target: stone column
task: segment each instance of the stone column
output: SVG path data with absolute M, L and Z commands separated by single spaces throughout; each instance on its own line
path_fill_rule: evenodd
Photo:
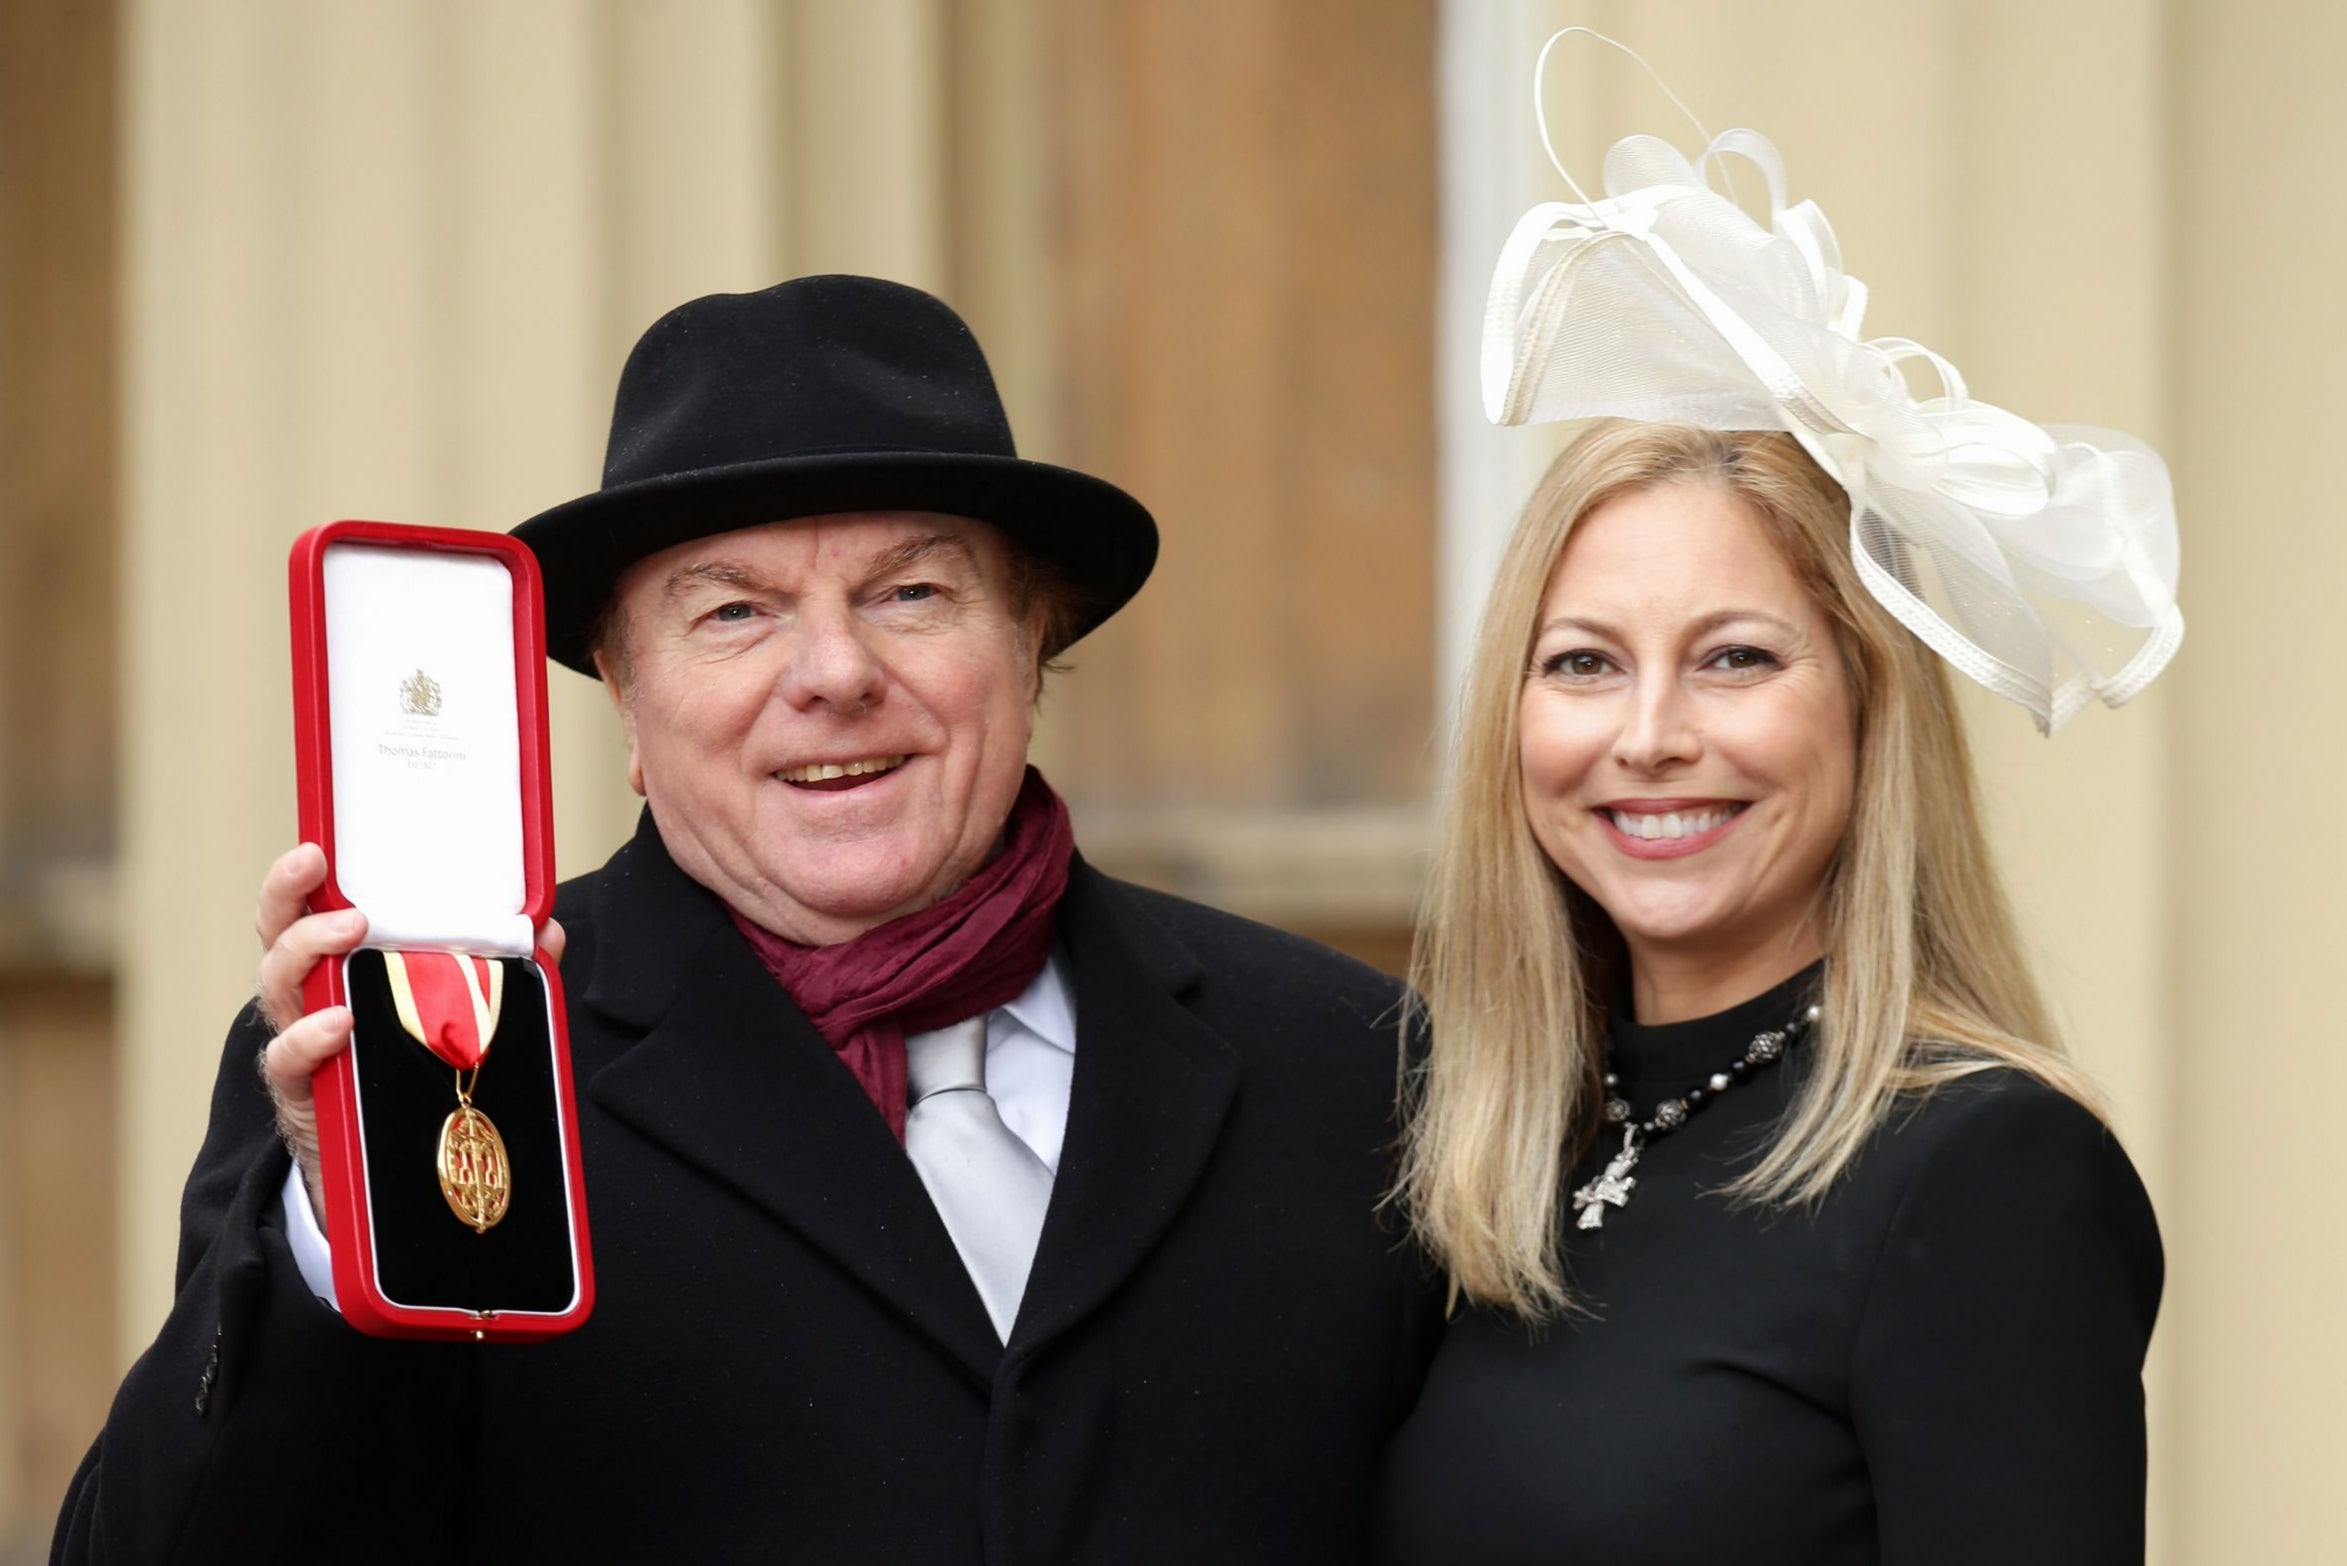
M 2347 53 L 2347 12 L 2318 0 L 2245 7 L 2196 0 L 2166 7 L 2173 317 L 2171 398 L 2192 627 L 2169 699 L 2176 723 L 2163 759 L 2173 797 L 2160 847 L 2176 879 L 2163 972 L 2154 994 L 2174 1043 L 2173 1085 L 2164 1105 L 2174 1160 L 2162 1215 L 2169 1248 L 2169 1295 L 2161 1330 L 2172 1346 L 2170 1480 L 2184 1495 L 2171 1522 L 2175 1561 L 2317 1562 L 2347 1558 L 2347 1515 L 2335 1502 L 2347 1445 L 2347 1227 L 2340 1214 L 2340 954 L 2347 942 L 2339 882 L 2347 860 L 2347 824 L 2327 800 L 2347 764 L 2347 664 L 2336 654 L 2347 549 L 2339 518 L 2337 374 L 2347 350 L 2337 258 L 2347 241 L 2337 170 L 2347 119 L 2335 76 Z
M 115 308 L 116 12 L 109 0 L 0 0 L 0 1563 L 42 1550 L 53 1509 L 114 1381 L 111 1106 L 113 966 L 110 884 L 116 766 Z
M 333 517 L 364 516 L 497 529 L 595 486 L 616 372 L 632 339 L 661 311 L 697 293 L 762 287 L 810 263 L 925 277 L 941 253 L 934 103 L 939 26 L 928 0 L 862 6 L 715 0 L 686 5 L 454 0 L 126 0 L 124 688 L 121 1351 L 142 1348 L 168 1304 L 177 1192 L 199 1140 L 223 1028 L 253 981 L 251 903 L 261 869 L 294 838 L 283 559 L 296 533 Z M 600 862 L 635 822 L 606 699 L 588 681 L 552 673 L 558 847 L 565 875 Z

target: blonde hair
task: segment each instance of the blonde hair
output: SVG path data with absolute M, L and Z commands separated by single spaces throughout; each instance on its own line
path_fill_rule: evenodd
M 1945 666 L 1863 589 L 1850 558 L 1848 497 L 1788 435 L 1617 422 L 1594 426 L 1557 458 L 1530 499 L 1509 543 L 1478 634 L 1460 712 L 1454 769 L 1413 953 L 1406 1041 L 1425 1034 L 1423 1053 L 1404 1052 L 1402 1165 L 1394 1197 L 1460 1296 L 1538 1318 L 1572 1305 L 1559 1254 L 1565 1176 L 1596 1133 L 1604 1010 L 1626 961 L 1611 920 L 1542 853 L 1525 816 L 1518 761 L 1518 705 L 1540 609 L 1573 525 L 1609 498 L 1665 483 L 1711 484 L 1745 501 L 1832 625 L 1858 720 L 1852 819 L 1827 875 L 1822 1023 L 1802 1046 L 1811 1067 L 1771 1146 L 1726 1192 L 1739 1199 L 1795 1206 L 1820 1199 L 1902 1099 L 1994 1065 L 2015 1067 L 2094 1108 L 2093 1087 L 2056 1045 L 1981 831 L 1968 749 Z

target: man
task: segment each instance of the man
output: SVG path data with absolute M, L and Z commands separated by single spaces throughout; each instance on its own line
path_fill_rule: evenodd
M 1101 876 L 1071 851 L 1064 811 L 1024 760 L 1044 664 L 1133 595 L 1155 559 L 1156 529 L 1139 505 L 1102 481 L 1018 459 L 982 356 L 961 321 L 928 295 L 871 279 L 824 277 L 687 303 L 648 331 L 623 371 L 603 489 L 521 526 L 545 568 L 550 653 L 608 684 L 647 812 L 634 840 L 558 900 L 599 1294 L 594 1318 L 572 1336 L 525 1349 L 365 1339 L 326 1305 L 307 1077 L 349 1038 L 347 1011 L 297 1018 L 301 976 L 364 934 L 301 907 L 325 868 L 314 848 L 287 855 L 262 889 L 263 1005 L 232 1033 L 185 1207 L 177 1305 L 73 1484 L 55 1546 L 57 1560 L 318 1559 L 1310 1562 L 1356 1559 L 1377 1450 L 1414 1395 L 1435 1313 L 1425 1277 L 1376 1218 L 1391 1130 L 1396 985 L 1310 943 Z

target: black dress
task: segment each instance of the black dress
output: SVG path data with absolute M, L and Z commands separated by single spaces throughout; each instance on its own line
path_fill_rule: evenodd
M 2142 1558 L 2145 1443 L 2140 1372 L 2162 1285 L 2162 1254 L 2152 1211 L 2132 1166 L 2105 1127 L 2070 1099 L 2011 1070 L 1988 1072 L 1942 1090 L 1891 1122 L 1815 1211 L 1754 1210 L 1716 1193 L 1763 1148 L 1805 1067 L 1799 1043 L 1781 1065 L 1726 1093 L 1644 1155 L 1631 1198 L 1595 1231 L 1569 1230 L 1569 1280 L 1586 1312 L 1537 1329 L 1503 1313 L 1465 1309 L 1450 1325 L 1416 1409 L 1389 1451 L 1374 1533 L 1383 1563 L 1785 1563 L 1790 1566 L 2137 1562 Z M 1613 1064 L 1640 1116 L 1738 1057 L 1755 1033 L 1791 1018 L 1816 980 L 1814 971 L 1728 1013 L 1671 1026 L 1616 1025 Z M 1571 1177 L 1585 1182 L 1620 1142 L 1607 1135 Z

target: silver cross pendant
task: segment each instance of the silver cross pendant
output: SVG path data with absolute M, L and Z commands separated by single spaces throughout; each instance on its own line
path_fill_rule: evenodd
M 1640 1156 L 1639 1129 L 1635 1124 L 1625 1127 L 1623 1146 L 1600 1175 L 1584 1185 L 1574 1195 L 1574 1205 L 1579 1213 L 1577 1228 L 1584 1230 L 1601 1229 L 1606 1205 L 1624 1208 L 1637 1181 L 1630 1174 Z

